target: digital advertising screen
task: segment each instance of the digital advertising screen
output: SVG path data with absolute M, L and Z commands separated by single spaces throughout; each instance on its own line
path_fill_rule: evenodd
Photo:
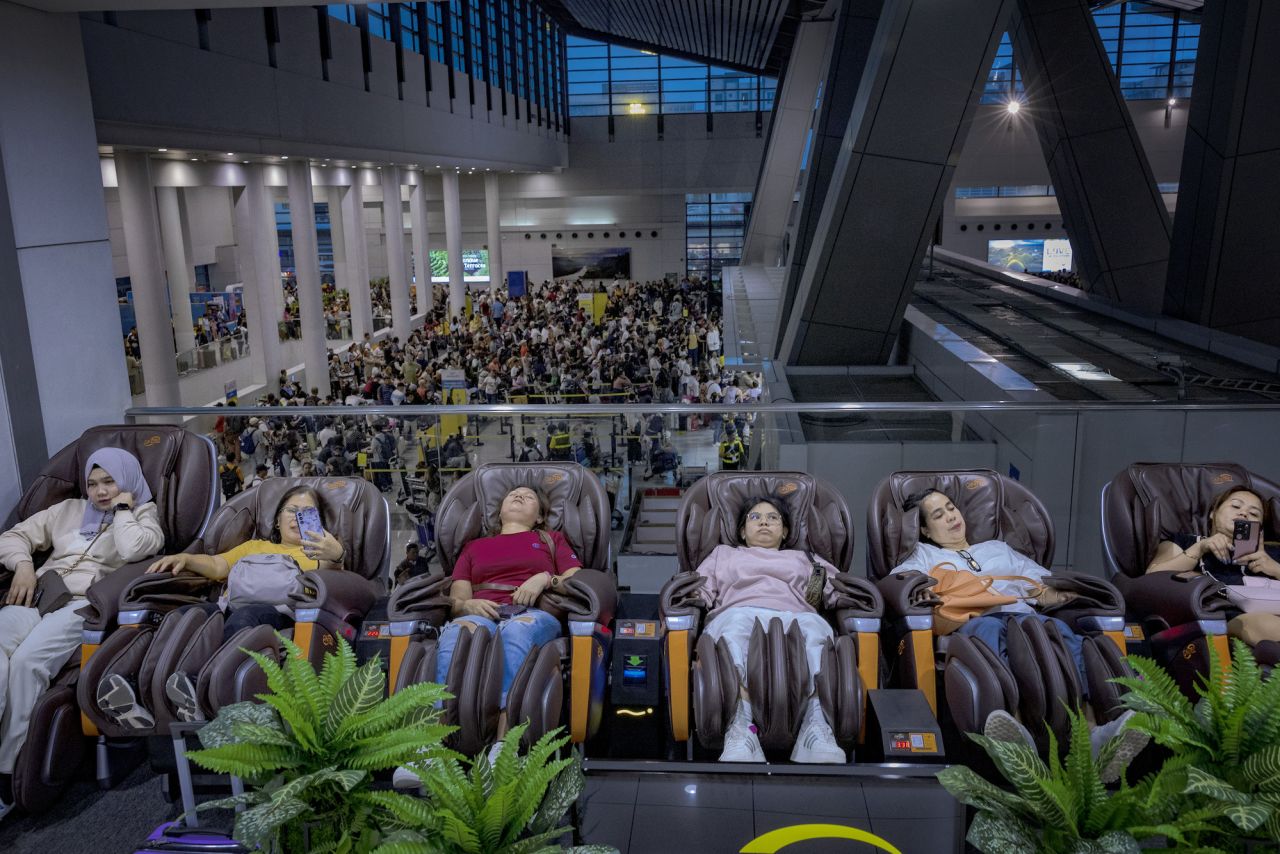
M 462 261 L 465 282 L 485 282 L 489 280 L 488 250 L 484 249 L 464 249 L 462 253 Z M 447 283 L 449 281 L 448 254 L 446 250 L 429 250 L 429 257 L 433 282 Z
M 1049 271 L 1069 271 L 1072 267 L 1072 249 L 1068 239 L 1023 239 L 1019 240 L 988 240 L 988 263 L 1016 272 L 1035 273 Z

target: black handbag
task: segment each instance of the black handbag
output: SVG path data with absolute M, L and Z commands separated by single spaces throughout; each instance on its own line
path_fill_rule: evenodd
M 71 601 L 73 597 L 61 575 L 56 571 L 49 571 L 38 576 L 32 606 L 36 608 L 42 617 L 63 607 Z M 6 594 L 12 583 L 13 572 L 6 572 L 0 582 L 3 586 L 0 590 L 0 600 Z

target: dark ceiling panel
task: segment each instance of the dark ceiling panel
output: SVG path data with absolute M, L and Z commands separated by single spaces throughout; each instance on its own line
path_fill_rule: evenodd
M 656 51 L 663 51 L 741 70 L 778 76 L 785 67 L 797 19 L 821 11 L 825 0 L 543 0 L 543 4 L 571 32 L 590 38 L 612 39 L 625 44 L 650 46 Z

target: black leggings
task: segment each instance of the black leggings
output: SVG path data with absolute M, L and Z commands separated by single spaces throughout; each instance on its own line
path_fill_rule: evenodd
M 268 625 L 278 630 L 290 629 L 295 623 L 291 617 L 280 613 L 271 605 L 243 605 L 226 612 L 223 635 L 224 643 L 241 630 L 250 627 L 261 625 Z M 215 603 L 199 603 L 187 607 L 199 609 L 210 615 L 220 610 Z

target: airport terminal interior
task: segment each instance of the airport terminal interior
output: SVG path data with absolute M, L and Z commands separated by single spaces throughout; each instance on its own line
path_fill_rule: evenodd
M 779 852 L 1259 852 L 1280 849 L 1280 290 L 1271 246 L 1280 234 L 1280 5 L 1272 0 L 438 0 L 412 3 L 245 5 L 246 0 L 0 0 L 0 850 L 15 852 Z

